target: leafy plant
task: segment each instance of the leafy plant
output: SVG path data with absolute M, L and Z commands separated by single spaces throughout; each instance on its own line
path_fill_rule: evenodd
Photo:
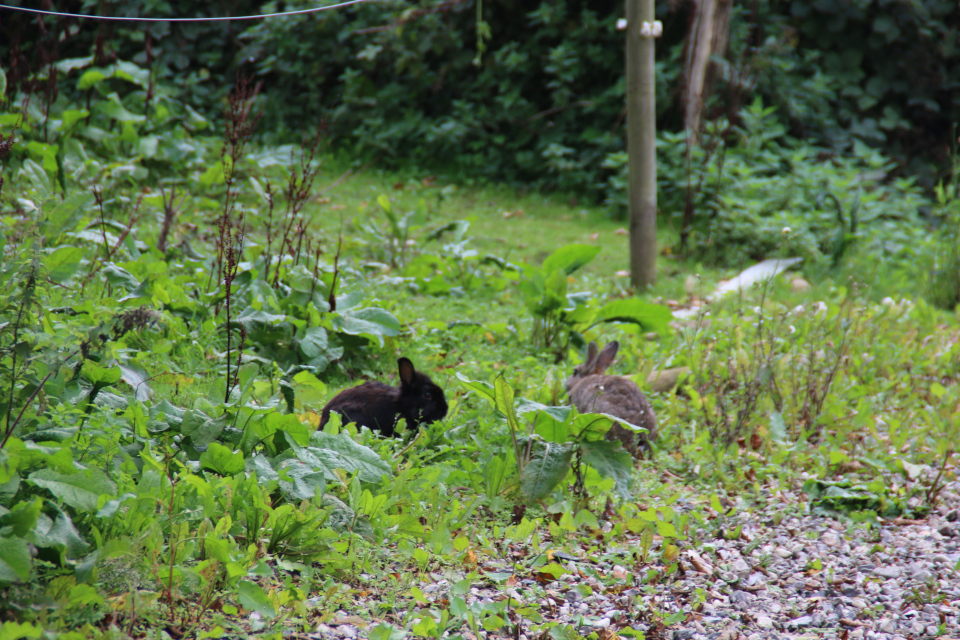
M 548 496 L 572 469 L 575 479 L 574 491 L 582 500 L 586 499 L 584 464 L 588 465 L 604 477 L 613 478 L 618 492 L 625 499 L 629 498 L 630 472 L 633 460 L 617 441 L 606 440 L 604 436 L 614 423 L 624 424 L 622 420 L 601 414 L 578 414 L 569 407 L 550 407 L 535 402 L 522 400 L 515 406 L 513 389 L 501 375 L 497 377 L 493 385 L 469 380 L 458 376 L 467 388 L 489 401 L 506 420 L 509 429 L 521 492 L 528 501 L 539 501 Z M 532 413 L 532 420 L 526 429 L 521 426 L 521 417 Z M 640 429 L 627 424 L 626 428 Z
M 935 189 L 936 207 L 940 225 L 935 244 L 934 263 L 931 267 L 927 287 L 927 297 L 933 305 L 946 310 L 953 310 L 960 302 L 960 163 L 956 156 L 951 159 L 954 165 L 949 179 L 938 184 Z
M 601 323 L 614 322 L 633 322 L 646 331 L 664 332 L 672 316 L 667 308 L 633 299 L 614 301 L 599 307 L 590 304 L 593 296 L 590 292 L 568 293 L 568 277 L 595 257 L 601 251 L 600 247 L 587 245 L 568 245 L 558 249 L 544 260 L 540 267 L 527 267 L 518 285 L 529 311 L 533 316 L 533 327 L 531 333 L 531 342 L 539 348 L 552 349 L 561 357 L 566 351 L 569 339 Z

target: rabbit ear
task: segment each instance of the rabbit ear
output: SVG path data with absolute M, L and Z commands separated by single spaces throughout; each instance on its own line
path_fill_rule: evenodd
M 596 342 L 591 341 L 587 348 L 586 359 L 583 366 L 583 371 L 590 371 L 593 367 L 593 365 L 597 358 L 598 352 L 598 348 Z
M 605 346 L 600 353 L 596 363 L 596 372 L 601 373 L 607 369 L 614 360 L 619 348 L 619 341 L 612 341 Z
M 398 359 L 399 376 L 403 385 L 412 385 L 415 379 L 416 371 L 412 362 L 407 357 L 402 357 Z

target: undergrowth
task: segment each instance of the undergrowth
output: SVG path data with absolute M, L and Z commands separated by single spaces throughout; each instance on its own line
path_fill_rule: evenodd
M 513 574 L 484 574 L 506 590 L 519 575 L 546 586 L 569 571 L 553 555 L 558 548 L 601 554 L 611 543 L 631 542 L 637 582 L 650 584 L 678 570 L 679 549 L 697 545 L 708 505 L 717 511 L 716 488 L 750 499 L 762 487 L 806 487 L 818 508 L 865 511 L 884 504 L 882 515 L 918 515 L 936 505 L 944 479 L 955 478 L 960 342 L 955 318 L 888 288 L 889 300 L 878 305 L 865 290 L 889 285 L 842 280 L 827 270 L 808 292 L 794 291 L 782 278 L 709 305 L 692 321 L 670 320 L 669 308 L 701 301 L 676 282 L 701 266 L 663 256 L 661 272 L 677 276 L 643 300 L 624 288 L 625 241 L 601 211 L 531 196 L 521 202 L 494 189 L 456 189 L 430 176 L 367 173 L 345 168 L 319 150 L 319 136 L 301 147 L 261 147 L 246 143 L 246 127 L 256 121 L 256 90 L 240 82 L 223 123 L 207 121 L 129 62 L 109 73 L 89 67 L 75 70 L 93 94 L 89 108 L 54 101 L 0 114 L 5 147 L 0 285 L 0 579 L 2 615 L 30 632 L 137 635 L 161 626 L 171 634 L 308 631 L 341 610 L 371 622 L 372 637 L 509 630 L 510 620 L 525 616 L 547 635 L 576 633 L 506 599 L 481 607 L 464 599 L 485 558 L 510 560 Z M 652 458 L 635 470 L 618 445 L 603 439 L 613 420 L 565 407 L 564 382 L 585 341 L 617 338 L 622 344 L 615 373 L 631 376 L 647 392 L 661 425 Z M 408 356 L 446 390 L 450 410 L 444 420 L 393 440 L 333 419 L 318 431 L 320 410 L 337 391 L 365 379 L 391 380 L 398 354 Z M 416 585 L 441 571 L 453 576 L 448 608 L 433 608 Z M 673 388 L 652 392 L 649 373 L 686 367 L 691 374 Z M 824 500 L 829 482 L 868 487 L 855 504 Z M 681 489 L 657 481 L 661 473 L 682 479 L 696 509 L 675 508 Z M 683 617 L 654 610 L 638 617 L 666 627 Z M 890 210 L 913 206 L 891 189 Z M 702 270 L 702 282 L 715 282 L 724 273 Z

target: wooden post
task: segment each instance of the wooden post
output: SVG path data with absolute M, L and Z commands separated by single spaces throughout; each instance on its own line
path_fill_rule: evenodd
M 657 256 L 656 225 L 657 200 L 656 195 L 655 114 L 655 76 L 654 37 L 660 33 L 654 32 L 654 0 L 626 0 L 627 29 L 626 48 L 627 98 L 627 127 L 629 166 L 630 261 L 631 283 L 636 290 L 644 290 L 656 283 L 656 260 Z

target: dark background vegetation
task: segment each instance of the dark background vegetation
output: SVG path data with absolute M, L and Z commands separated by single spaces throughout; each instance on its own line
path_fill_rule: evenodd
M 605 197 L 610 171 L 602 161 L 623 148 L 624 100 L 622 35 L 614 26 L 623 13 L 623 2 L 487 0 L 481 9 L 490 30 L 479 55 L 476 4 L 468 0 L 437 2 L 379 1 L 322 13 L 259 21 L 186 24 L 86 23 L 6 12 L 0 29 L 5 43 L 4 64 L 15 88 L 50 60 L 90 55 L 152 64 L 158 79 L 174 83 L 193 106 L 214 114 L 238 70 L 264 80 L 264 136 L 298 142 L 302 131 L 325 121 L 338 144 L 390 166 L 412 162 L 425 166 L 456 167 L 461 175 L 581 192 L 594 198 Z M 757 0 L 734 5 L 728 56 L 718 61 L 707 116 L 738 124 L 740 110 L 758 97 L 773 107 L 790 136 L 840 155 L 858 139 L 882 151 L 896 162 L 895 175 L 915 174 L 930 188 L 944 169 L 950 148 L 950 130 L 960 114 L 960 68 L 950 62 L 959 53 L 960 7 L 953 1 L 822 0 L 817 2 Z M 660 2 L 657 10 L 666 30 L 658 43 L 658 128 L 667 132 L 681 129 L 680 91 L 689 5 L 683 2 Z M 315 6 L 308 2 L 86 2 L 56 2 L 58 10 L 110 15 L 192 17 L 277 12 Z

